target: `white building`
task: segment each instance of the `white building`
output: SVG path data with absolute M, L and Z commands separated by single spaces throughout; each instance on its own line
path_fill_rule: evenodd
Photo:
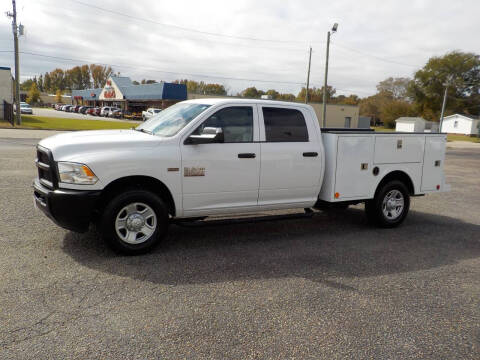
M 4 100 L 10 104 L 14 103 L 13 102 L 13 83 L 12 79 L 11 70 L 9 67 L 0 67 L 0 119 L 4 119 Z
M 395 120 L 396 126 L 395 130 L 398 132 L 425 132 L 426 122 L 427 121 L 422 118 L 418 117 L 401 117 Z
M 438 128 L 438 122 L 426 121 L 425 119 L 418 117 L 401 117 L 395 120 L 396 124 L 396 132 L 428 132 L 437 133 L 439 129 Z
M 475 135 L 479 134 L 480 130 L 479 128 L 480 124 L 480 118 L 468 115 L 455 114 L 445 117 L 443 121 L 441 132 L 448 133 L 462 134 L 469 135 Z

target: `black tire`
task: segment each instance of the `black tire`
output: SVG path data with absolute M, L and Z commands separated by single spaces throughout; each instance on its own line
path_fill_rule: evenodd
M 162 199 L 150 191 L 134 189 L 129 189 L 114 197 L 107 204 L 103 212 L 100 229 L 103 238 L 110 247 L 116 252 L 128 255 L 138 255 L 148 252 L 158 245 L 167 234 L 169 222 L 169 217 L 166 205 Z M 150 228 L 155 230 L 146 240 L 137 244 L 128 243 L 121 238 L 117 232 L 116 225 L 117 216 L 120 216 L 120 211 L 128 205 L 138 203 L 146 205 L 152 209 L 156 217 L 155 225 Z
M 405 219 L 408 213 L 410 205 L 410 197 L 408 189 L 403 182 L 397 180 L 393 180 L 382 185 L 377 192 L 374 199 L 368 200 L 365 204 L 365 210 L 369 222 L 383 228 L 392 228 L 401 224 Z M 395 191 L 400 193 L 403 198 L 403 208 L 399 212 L 396 207 L 391 213 L 385 205 L 384 209 L 384 201 L 388 203 L 387 196 L 395 193 Z M 389 215 L 385 214 L 389 212 Z

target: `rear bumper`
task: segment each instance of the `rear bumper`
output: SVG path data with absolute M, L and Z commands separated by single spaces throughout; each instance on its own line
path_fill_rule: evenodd
M 37 178 L 33 182 L 34 194 L 34 198 L 35 206 L 58 225 L 66 229 L 78 232 L 86 232 L 92 219 L 93 212 L 100 197 L 101 191 L 68 190 L 64 189 L 60 189 L 52 190 L 41 184 Z

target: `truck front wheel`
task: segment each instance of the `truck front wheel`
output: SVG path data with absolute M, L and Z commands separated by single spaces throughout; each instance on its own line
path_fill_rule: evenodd
M 398 180 L 394 180 L 383 184 L 376 194 L 374 199 L 368 200 L 365 204 L 365 209 L 367 217 L 369 221 L 381 227 L 388 228 L 395 227 L 401 224 L 408 214 L 410 203 L 410 198 L 408 190 L 404 183 Z
M 103 238 L 114 251 L 130 255 L 135 255 L 147 252 L 154 248 L 166 235 L 168 228 L 169 220 L 166 206 L 162 200 L 155 194 L 151 192 L 143 190 L 132 189 L 124 192 L 113 198 L 107 205 L 103 213 L 101 225 L 101 230 Z

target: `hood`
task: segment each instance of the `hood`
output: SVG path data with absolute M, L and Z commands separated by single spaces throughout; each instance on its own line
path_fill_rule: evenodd
M 87 153 L 97 153 L 100 151 L 112 151 L 153 147 L 157 145 L 161 142 L 161 138 L 153 135 L 133 130 L 100 130 L 96 131 L 82 131 L 65 133 L 52 136 L 39 141 L 39 145 L 51 150 L 56 160 L 73 161 L 79 155 L 84 155 Z

